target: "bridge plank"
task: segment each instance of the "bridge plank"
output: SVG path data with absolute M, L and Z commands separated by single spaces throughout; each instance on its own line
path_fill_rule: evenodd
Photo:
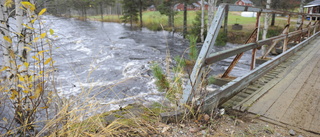
M 283 72 L 286 73 L 292 73 L 291 75 L 285 76 L 282 79 L 281 84 L 279 83 L 273 87 L 273 88 L 268 91 L 268 94 L 265 95 L 251 107 L 249 108 L 249 112 L 252 112 L 260 115 L 264 115 L 274 103 L 282 93 L 283 92 L 286 90 L 295 79 L 298 74 L 300 74 L 300 70 L 305 67 L 305 66 L 312 57 L 312 56 L 301 56 L 300 60 L 301 64 L 300 62 L 293 70 L 286 70 L 290 72 Z M 315 54 L 319 49 L 319 47 L 317 47 L 314 50 L 315 46 L 309 46 L 308 50 L 306 55 L 308 55 Z
M 318 94 L 318 105 L 316 107 L 316 113 L 315 111 L 314 116 L 310 125 L 310 129 L 309 127 L 310 130 L 315 132 L 320 133 L 320 103 L 319 99 L 320 101 L 319 92 Z M 320 91 L 318 88 L 317 92 L 318 92 Z
M 286 87 L 286 88 L 273 104 L 265 114 L 265 116 L 266 116 L 275 120 L 280 120 L 280 119 L 284 114 L 301 89 L 306 88 L 305 84 L 310 76 L 312 71 L 316 65 L 318 60 L 318 55 L 316 58 L 315 55 L 312 59 L 306 62 L 301 62 L 300 64 L 305 67 L 297 70 L 296 73 L 290 73 L 290 74 L 286 76 L 291 78 L 294 77 L 292 82 L 288 85 L 287 82 L 282 81 L 277 85 L 281 86 L 288 86 Z M 310 57 L 314 56 L 311 54 L 309 54 Z M 275 88 L 274 90 L 280 91 L 279 90 Z M 284 85 L 281 84 L 284 83 Z
M 299 127 L 305 129 L 309 129 L 313 118 L 315 114 L 316 109 L 315 105 L 316 107 L 318 104 L 319 99 L 317 91 L 319 91 L 320 89 L 320 84 L 316 84 L 320 82 L 320 61 L 318 58 L 317 65 L 313 70 L 310 76 L 299 93 L 298 93 L 296 97 L 292 102 L 287 110 L 281 119 L 282 122 Z

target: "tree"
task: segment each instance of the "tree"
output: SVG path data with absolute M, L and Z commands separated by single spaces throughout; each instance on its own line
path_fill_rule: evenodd
M 193 0 L 181 0 L 178 2 L 182 2 L 184 6 L 183 15 L 183 38 L 185 38 L 187 34 L 187 14 L 188 8 L 187 10 L 188 5 L 192 4 L 192 3 L 197 1 Z
M 72 0 L 73 6 L 74 8 L 80 12 L 82 17 L 84 18 L 82 19 L 87 19 L 87 10 L 94 4 L 92 0 Z
M 99 5 L 100 11 L 101 21 L 103 21 L 103 13 L 104 15 L 103 8 L 107 5 L 111 5 L 115 4 L 115 0 L 97 0 L 92 3 L 96 6 L 94 7 L 98 7 Z
M 207 30 L 208 32 L 211 26 L 211 24 L 213 20 L 215 13 L 217 2 L 217 0 L 208 0 L 208 6 L 209 4 L 208 9 L 208 19 Z
M 201 0 L 201 30 L 200 34 L 201 42 L 204 42 L 204 22 L 205 24 L 204 19 L 204 13 L 205 7 L 204 0 Z
M 294 10 L 297 6 L 298 8 L 300 3 L 299 0 L 275 0 L 273 1 L 272 1 L 271 5 L 272 9 L 278 10 L 282 10 L 287 11 Z M 274 26 L 275 24 L 275 16 L 276 18 L 275 14 L 272 14 L 271 26 Z M 289 3 L 291 4 L 288 4 Z
M 37 114 L 41 107 L 46 110 L 48 106 L 48 99 L 51 96 L 45 96 L 45 85 L 47 85 L 48 75 L 47 68 L 52 68 L 48 64 L 53 65 L 52 58 L 47 58 L 44 48 L 45 45 L 49 45 L 49 39 L 44 40 L 48 33 L 42 29 L 43 22 L 41 22 L 39 17 L 47 11 L 44 9 L 37 11 L 33 0 L 29 0 L 30 2 L 19 0 L 11 1 L 13 0 L 5 0 L 0 2 L 0 41 L 3 52 L 3 62 L 4 62 L 0 71 L 5 73 L 1 85 L 0 91 L 2 95 L 5 95 L 6 99 L 3 99 L 11 102 L 8 105 L 9 109 L 13 109 L 13 115 L 9 124 L 5 124 L 7 132 L 15 132 L 21 136 L 34 136 L 29 133 L 33 130 Z M 32 57 L 33 59 L 30 58 L 30 52 L 35 52 Z M 12 25 L 17 27 L 14 29 L 10 29 Z M 15 13 L 10 16 L 9 13 Z M 31 69 L 30 65 L 33 65 Z M 28 73 L 32 71 L 32 74 Z M 20 127 L 16 127 L 20 125 Z
M 266 13 L 265 16 L 264 26 L 263 31 L 262 39 L 267 39 L 267 34 L 269 26 L 270 16 L 271 14 L 270 13 Z M 262 49 L 263 55 L 267 52 L 268 48 L 267 45 L 263 46 Z M 270 9 L 271 1 L 272 0 L 267 0 L 267 2 L 266 9 Z
M 138 4 L 139 6 L 139 14 L 140 26 L 142 29 L 143 25 L 142 14 L 143 10 L 144 10 L 148 7 L 152 5 L 152 2 L 148 0 L 139 0 Z
M 176 4 L 176 1 L 174 0 L 164 0 L 162 4 L 158 6 L 158 9 L 160 13 L 165 15 L 168 16 L 168 26 L 173 28 L 174 31 L 174 17 L 177 13 L 174 9 L 174 4 Z
M 139 1 L 141 0 L 124 0 L 122 1 L 123 7 L 123 16 L 122 18 L 123 22 L 130 22 L 131 28 L 134 21 L 135 23 L 138 19 L 139 5 Z

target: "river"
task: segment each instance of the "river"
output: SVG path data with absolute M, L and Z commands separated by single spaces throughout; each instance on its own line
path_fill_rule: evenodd
M 188 47 L 188 42 L 179 35 L 164 31 L 151 31 L 145 28 L 141 30 L 133 30 L 128 26 L 117 23 L 105 23 L 93 21 L 82 21 L 74 19 L 49 16 L 43 18 L 49 28 L 53 29 L 58 36 L 54 41 L 55 48 L 53 52 L 57 70 L 57 88 L 60 95 L 67 98 L 76 97 L 80 97 L 86 100 L 90 98 L 90 102 L 93 102 L 104 105 L 105 109 L 110 110 L 117 109 L 122 106 L 139 101 L 144 103 L 149 102 L 159 102 L 162 98 L 162 93 L 158 92 L 154 84 L 154 80 L 150 68 L 152 62 L 156 62 L 164 66 L 167 53 L 167 47 L 169 48 L 171 57 L 182 55 Z M 251 54 L 247 53 L 239 63 L 231 75 L 240 76 L 245 72 L 249 71 L 249 67 Z M 212 68 L 216 74 L 221 73 L 233 59 L 230 58 L 213 65 Z M 221 47 L 215 47 L 214 51 L 219 51 L 234 47 L 237 45 L 228 44 L 227 46 Z

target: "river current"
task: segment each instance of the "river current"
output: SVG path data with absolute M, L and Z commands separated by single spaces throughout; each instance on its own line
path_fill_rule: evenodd
M 128 26 L 117 23 L 105 23 L 93 21 L 82 21 L 74 19 L 48 16 L 42 19 L 45 21 L 49 28 L 53 29 L 58 36 L 54 41 L 54 59 L 56 62 L 55 66 L 58 70 L 57 75 L 57 88 L 60 95 L 67 98 L 72 97 L 90 98 L 96 103 L 103 104 L 109 110 L 117 109 L 122 106 L 139 101 L 144 102 L 159 102 L 162 98 L 162 93 L 158 92 L 150 69 L 152 62 L 156 62 L 162 66 L 166 64 L 167 49 L 170 49 L 170 57 L 182 55 L 188 47 L 188 42 L 178 34 L 173 34 L 166 31 L 151 31 L 145 28 L 141 30 L 133 30 Z M 240 76 L 249 70 L 249 68 L 251 53 L 246 53 L 231 75 L 236 76 Z M 225 70 L 232 60 L 231 58 L 214 64 L 212 68 L 216 74 L 220 73 Z M 237 45 L 228 44 L 227 46 L 221 47 L 215 47 L 213 52 L 224 50 L 233 47 Z

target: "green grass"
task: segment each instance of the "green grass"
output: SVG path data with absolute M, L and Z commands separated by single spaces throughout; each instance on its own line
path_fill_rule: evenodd
M 120 23 L 121 21 L 121 19 L 119 19 L 123 16 L 119 15 L 120 16 L 116 15 L 104 15 L 103 18 L 103 22 L 116 22 Z M 97 16 L 88 16 L 89 19 L 101 21 L 101 16 L 99 15 L 95 15 Z
M 234 43 L 244 43 L 250 35 L 255 28 L 256 21 L 256 17 L 244 17 L 240 16 L 240 12 L 230 12 L 228 16 L 228 29 L 233 31 L 229 31 L 228 36 L 229 42 Z M 173 29 L 172 28 L 168 26 L 168 17 L 164 15 L 161 15 L 159 11 L 147 11 L 143 12 L 143 26 L 149 29 L 154 31 L 165 30 L 171 31 Z M 174 24 L 175 26 L 175 31 L 180 32 L 182 32 L 183 26 L 183 11 L 179 11 L 175 16 Z M 188 17 L 187 19 L 188 31 L 190 32 L 192 26 L 195 21 L 197 14 L 197 12 L 202 12 L 200 11 L 188 11 L 187 13 Z M 282 30 L 287 23 L 287 18 L 285 17 L 276 17 L 275 25 L 276 30 L 280 32 L 281 34 Z M 104 17 L 103 21 L 106 22 L 121 22 L 121 15 L 104 15 Z M 237 24 L 243 25 L 243 30 L 233 30 L 231 28 L 232 25 Z M 97 16 L 88 16 L 89 19 L 94 20 L 101 21 L 101 16 L 99 15 L 95 15 Z M 295 19 L 293 17 L 291 26 L 291 30 L 294 30 L 296 23 L 295 24 Z M 260 22 L 261 27 L 263 27 L 264 18 L 264 14 L 262 14 Z M 274 33 L 272 26 L 271 29 L 270 27 L 271 31 L 270 33 Z M 137 25 L 140 22 L 136 22 Z M 273 35 L 275 34 L 271 34 L 269 35 Z M 207 15 L 207 13 L 204 14 Z

